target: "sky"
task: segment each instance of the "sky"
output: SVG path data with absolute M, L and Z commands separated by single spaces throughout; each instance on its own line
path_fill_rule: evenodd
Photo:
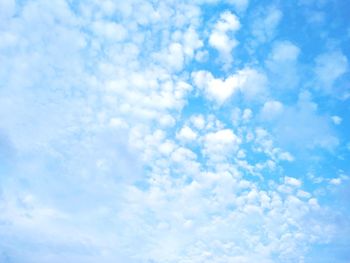
M 203 263 L 350 263 L 350 258 L 350 2 L 341 0 L 194 0 L 190 1 L 176 0 L 0 0 L 0 263 Z

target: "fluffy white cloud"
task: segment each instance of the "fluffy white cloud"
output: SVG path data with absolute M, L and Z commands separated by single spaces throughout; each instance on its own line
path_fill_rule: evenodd
M 107 38 L 108 40 L 117 42 L 120 41 L 124 41 L 127 36 L 127 30 L 121 25 L 113 22 L 97 21 L 95 22 L 94 22 L 92 27 L 94 31 L 98 36 Z
M 209 39 L 209 43 L 211 46 L 219 51 L 221 57 L 225 62 L 230 63 L 232 59 L 231 57 L 231 53 L 233 49 L 238 43 L 236 39 L 230 37 L 229 32 L 233 32 L 237 31 L 240 27 L 240 23 L 237 16 L 229 12 L 225 12 L 220 15 L 219 21 L 215 24 L 214 28 L 211 33 Z
M 191 117 L 191 121 L 194 127 L 200 130 L 202 130 L 203 129 L 205 125 L 205 121 L 203 116 L 201 115 L 195 115 Z
M 317 191 L 309 191 L 299 178 L 284 177 L 283 161 L 299 160 L 284 149 L 274 137 L 273 127 L 294 144 L 304 146 L 309 144 L 329 147 L 333 135 L 326 119 L 318 114 L 316 106 L 307 94 L 301 94 L 297 105 L 281 104 L 268 89 L 269 81 L 258 61 L 238 61 L 231 72 L 218 72 L 201 58 L 212 56 L 209 46 L 218 50 L 225 65 L 231 58 L 231 54 L 237 43 L 234 36 L 241 25 L 234 13 L 224 12 L 207 33 L 201 4 L 220 2 L 216 0 L 178 1 L 97 1 L 71 2 L 63 0 L 8 1 L 0 1 L 0 59 L 2 63 L 0 70 L 0 262 L 56 263 L 61 262 L 127 262 L 302 262 L 306 249 L 313 243 L 328 239 L 332 234 L 328 223 L 312 219 L 323 218 L 325 212 L 317 199 Z M 284 42 L 274 48 L 270 59 L 282 63 L 295 61 L 300 51 L 293 44 Z M 273 36 L 267 27 L 276 25 L 281 15 L 277 9 L 270 9 L 254 37 L 263 42 Z M 243 18 L 248 0 L 227 0 Z M 221 107 L 212 107 L 196 96 L 198 90 Z M 257 115 L 270 120 L 268 127 L 257 127 Z M 295 132 L 295 123 L 300 123 L 300 135 Z M 237 105 L 227 103 L 237 95 Z M 338 178 L 322 181 L 335 184 Z M 192 93 L 191 80 L 198 89 Z M 268 99 L 258 115 L 259 106 Z M 213 77 L 222 74 L 228 77 Z
M 203 42 L 201 41 L 199 36 L 193 27 L 190 27 L 183 35 L 184 49 L 184 53 L 191 58 L 193 57 L 195 51 L 200 48 L 203 47 Z
M 201 89 L 204 89 L 206 96 L 210 99 L 215 101 L 219 104 L 223 103 L 227 100 L 237 91 L 238 91 L 241 79 L 234 76 L 229 77 L 223 80 L 219 78 L 215 78 L 210 72 L 204 71 L 199 71 L 192 74 L 195 85 Z
M 218 161 L 225 160 L 225 158 L 237 151 L 239 148 L 239 144 L 241 143 L 241 139 L 229 129 L 224 129 L 218 131 L 209 133 L 204 136 L 203 141 L 204 146 L 203 153 L 211 160 L 215 162 Z
M 296 187 L 300 187 L 302 183 L 301 182 L 301 181 L 295 178 L 291 177 L 285 177 L 285 182 L 288 186 L 289 185 Z
M 192 141 L 196 139 L 197 138 L 197 134 L 189 127 L 187 126 L 183 126 L 179 132 L 178 132 L 176 136 L 179 140 L 184 141 Z
M 210 99 L 216 101 L 219 105 L 224 103 L 226 101 L 232 96 L 239 91 L 246 100 L 249 101 L 259 100 L 267 94 L 267 80 L 264 74 L 261 73 L 254 69 L 249 68 L 245 68 L 230 76 L 225 79 L 215 78 L 210 72 L 206 71 L 199 71 L 192 73 L 192 77 L 195 85 L 199 88 L 204 90 L 206 96 Z

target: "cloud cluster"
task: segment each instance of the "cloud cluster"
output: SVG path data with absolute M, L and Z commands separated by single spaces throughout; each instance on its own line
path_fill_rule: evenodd
M 255 69 L 249 68 L 244 68 L 236 73 L 227 77 L 226 79 L 216 78 L 208 71 L 201 71 L 193 72 L 192 76 L 195 86 L 202 90 L 209 100 L 215 101 L 216 103 L 220 105 L 224 103 L 232 97 L 236 93 L 240 93 L 246 101 L 259 101 L 265 97 L 268 93 L 267 86 L 267 81 L 266 76 L 262 73 Z
M 344 171 L 328 177 L 305 176 L 310 164 L 301 158 L 306 153 L 313 159 L 332 156 L 342 141 L 334 129 L 348 122 L 341 112 L 325 113 L 314 92 L 320 90 L 327 95 L 348 71 L 348 58 L 340 51 L 317 54 L 308 67 L 314 86 L 300 84 L 305 77 L 299 67 L 303 53 L 301 44 L 284 39 L 275 39 L 283 14 L 282 7 L 249 5 L 248 0 L 162 1 L 92 1 L 40 0 L 22 1 L 0 0 L 0 212 L 0 262 L 52 263 L 59 262 L 170 262 L 306 262 L 307 253 L 313 246 L 330 242 L 338 230 L 324 199 L 328 192 L 347 183 L 349 178 Z M 258 51 L 268 45 L 262 57 Z

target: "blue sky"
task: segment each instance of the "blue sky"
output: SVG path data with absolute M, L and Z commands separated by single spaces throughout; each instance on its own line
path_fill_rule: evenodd
M 204 0 L 182 1 L 133 0 L 125 1 L 101 0 L 0 0 L 0 263 L 93 263 L 97 262 L 130 263 L 243 263 L 249 262 L 350 263 L 350 118 L 350 37 L 349 2 L 339 0 L 258 1 L 254 0 Z

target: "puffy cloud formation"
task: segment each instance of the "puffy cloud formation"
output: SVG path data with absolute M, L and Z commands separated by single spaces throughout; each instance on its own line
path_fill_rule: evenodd
M 220 15 L 220 19 L 215 25 L 213 30 L 209 38 L 209 45 L 218 50 L 223 60 L 227 60 L 227 64 L 231 62 L 231 53 L 233 49 L 238 43 L 235 39 L 230 37 L 228 33 L 237 31 L 240 27 L 240 23 L 236 15 L 229 12 L 225 12 Z
M 267 80 L 264 74 L 257 71 L 257 70 L 249 68 L 245 68 L 237 72 L 237 73 L 230 76 L 225 79 L 215 78 L 211 73 L 207 71 L 203 71 L 193 72 L 192 75 L 194 84 L 200 89 L 204 90 L 205 95 L 211 100 L 215 101 L 216 103 L 221 104 L 231 98 L 234 94 L 239 92 L 245 99 L 249 101 L 254 100 L 261 100 L 267 93 Z
M 314 7 L 317 12 L 329 11 L 331 16 L 341 1 L 316 1 L 282 2 L 272 6 L 269 1 L 228 0 L 162 1 L 132 0 L 128 1 L 0 0 L 0 262 L 9 263 L 93 263 L 100 262 L 151 263 L 304 262 L 347 262 L 350 231 L 348 201 L 349 167 L 348 106 L 348 43 L 337 23 L 331 24 L 320 31 L 316 23 L 307 24 L 304 11 Z

